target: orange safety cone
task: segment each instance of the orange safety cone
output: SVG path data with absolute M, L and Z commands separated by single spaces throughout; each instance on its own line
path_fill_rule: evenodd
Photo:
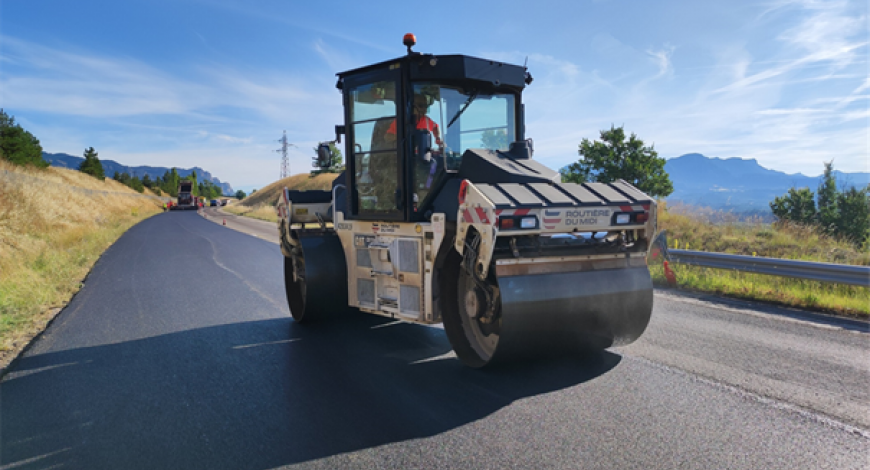
M 664 261 L 663 265 L 664 267 L 664 272 L 666 279 L 668 283 L 671 287 L 676 287 L 677 283 L 676 275 L 671 269 L 668 261 Z

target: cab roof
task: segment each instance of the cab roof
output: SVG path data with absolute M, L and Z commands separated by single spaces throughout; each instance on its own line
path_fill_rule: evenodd
M 495 87 L 505 87 L 520 91 L 532 80 L 525 67 L 463 55 L 440 55 L 412 53 L 411 54 L 382 62 L 342 72 L 335 74 L 340 78 L 336 86 L 342 89 L 342 83 L 346 78 L 389 67 L 403 66 L 407 68 L 410 80 L 415 81 L 474 82 L 488 83 Z

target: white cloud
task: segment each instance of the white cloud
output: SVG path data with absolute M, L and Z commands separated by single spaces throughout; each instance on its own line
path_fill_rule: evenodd
M 101 152 L 101 157 L 132 165 L 152 165 L 186 167 L 201 166 L 221 179 L 242 186 L 261 186 L 277 178 L 281 157 L 274 152 L 283 129 L 298 148 L 291 151 L 291 171 L 304 173 L 310 169 L 310 149 L 319 141 L 332 137 L 333 126 L 342 119 L 340 95 L 330 81 L 282 71 L 258 71 L 211 65 L 194 66 L 192 71 L 170 74 L 133 59 L 101 56 L 46 47 L 3 36 L 3 61 L 5 69 L 0 77 L 0 104 L 24 117 L 29 129 L 39 136 L 45 151 L 78 154 L 81 148 L 93 146 Z
M 657 65 L 659 70 L 658 74 L 653 78 L 657 78 L 666 75 L 671 69 L 671 62 L 670 58 L 673 53 L 675 48 L 672 46 L 667 46 L 659 50 L 647 50 L 647 54 L 652 57 Z
M 10 78 L 6 73 L 0 80 L 0 98 L 6 107 L 13 108 L 93 117 L 126 116 L 147 113 L 179 114 L 188 112 L 198 104 L 196 97 L 202 95 L 202 86 L 179 80 L 139 62 L 128 59 L 111 59 L 57 50 L 8 37 L 3 35 L 0 39 L 4 44 L 4 57 L 24 71 Z
M 565 58 L 530 54 L 530 67 L 537 80 L 526 91 L 528 134 L 536 139 L 536 157 L 555 169 L 578 159 L 577 146 L 583 138 L 597 139 L 599 130 L 621 125 L 655 147 L 663 157 L 672 157 L 696 151 L 710 156 L 754 158 L 767 167 L 792 173 L 820 174 L 823 162 L 836 158 L 838 169 L 845 171 L 867 171 L 868 152 L 867 97 L 861 93 L 870 88 L 870 80 L 865 79 L 866 61 L 856 53 L 867 49 L 860 30 L 839 3 L 824 9 L 814 6 L 798 11 L 804 17 L 784 28 L 787 33 L 771 32 L 774 41 L 768 41 L 764 50 L 737 37 L 733 43 L 717 44 L 720 63 L 684 71 L 674 68 L 674 58 L 680 49 L 676 45 L 647 49 L 646 54 L 654 59 L 659 74 L 646 76 L 641 65 L 625 70 L 620 76 L 603 79 Z M 604 53 L 622 52 L 630 55 L 637 52 L 608 35 L 594 36 L 592 48 Z M 811 41 L 830 41 L 827 45 L 815 47 L 790 32 L 812 21 L 826 21 L 828 26 L 814 28 Z M 753 26 L 761 31 L 772 26 L 767 22 Z M 652 81 L 666 75 L 667 81 Z M 770 11 L 768 20 L 778 14 Z

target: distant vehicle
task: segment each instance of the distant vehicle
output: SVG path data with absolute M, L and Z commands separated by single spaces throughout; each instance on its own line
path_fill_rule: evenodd
M 213 200 L 210 201 L 210 206 L 215 207 L 220 205 L 218 200 L 213 199 Z
M 197 208 L 195 199 L 192 194 L 192 182 L 189 180 L 180 180 L 178 190 L 177 204 L 172 206 L 171 210 L 184 210 L 195 209 Z

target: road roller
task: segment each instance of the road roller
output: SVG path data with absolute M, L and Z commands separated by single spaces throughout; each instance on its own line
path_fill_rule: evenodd
M 438 55 L 414 52 L 415 37 L 406 34 L 407 53 L 395 59 L 339 73 L 336 85 L 343 99 L 344 123 L 335 126 L 335 139 L 319 146 L 314 165 L 328 168 L 332 159 L 328 145 L 343 145 L 347 168 L 335 178 L 331 190 L 309 191 L 284 190 L 276 206 L 289 309 L 295 322 L 307 324 L 357 311 L 423 324 L 442 323 L 455 354 L 464 364 L 476 368 L 535 355 L 555 346 L 600 349 L 631 343 L 643 334 L 652 313 L 653 289 L 646 259 L 656 232 L 656 201 L 627 182 L 562 183 L 560 174 L 533 159 L 534 143 L 525 133 L 522 92 L 533 80 L 526 67 L 463 55 Z

